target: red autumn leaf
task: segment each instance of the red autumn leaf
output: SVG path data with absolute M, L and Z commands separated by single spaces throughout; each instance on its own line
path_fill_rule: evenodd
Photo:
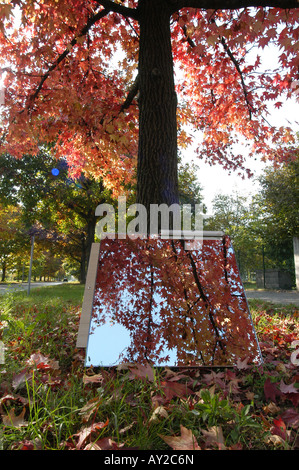
M 152 382 L 155 380 L 153 368 L 148 364 L 144 365 L 140 364 L 134 364 L 134 366 L 133 367 L 129 366 L 130 373 L 130 377 L 148 380 L 148 381 Z
M 91 438 L 91 435 L 97 431 L 104 428 L 108 425 L 109 421 L 107 418 L 106 422 L 100 422 L 92 424 L 91 426 L 85 427 L 78 433 L 72 436 L 78 438 L 78 443 L 77 441 L 76 447 L 78 450 L 82 448 L 83 445 L 87 439 Z
M 188 429 L 181 425 L 180 428 L 181 435 L 179 436 L 172 436 L 158 435 L 174 450 L 201 450 L 198 444 L 196 439 L 193 434 L 191 430 Z
M 20 403 L 24 405 L 27 405 L 28 401 L 28 399 L 21 396 L 20 395 L 16 396 L 8 394 L 7 394 L 0 399 L 0 408 L 2 404 L 6 406 L 8 404 L 5 402 L 13 402 Z
M 298 407 L 299 405 L 299 395 L 298 393 L 294 394 L 296 393 L 292 394 L 289 394 L 288 397 L 291 402 L 292 402 L 293 406 Z
M 276 396 L 280 396 L 281 394 L 280 390 L 277 388 L 276 384 L 275 384 L 271 382 L 270 378 L 267 378 L 264 385 L 264 390 L 265 398 L 270 400 L 276 403 Z
M 57 361 L 53 360 L 47 356 L 45 356 L 38 351 L 38 352 L 32 354 L 28 360 L 27 359 L 27 364 L 31 365 L 31 364 L 35 365 L 39 369 L 51 369 L 55 370 L 59 369 L 59 365 Z
M 42 363 L 37 364 L 37 369 L 42 370 L 49 370 L 51 369 L 50 365 L 49 365 L 45 363 L 41 362 Z
M 286 430 L 286 426 L 284 422 L 281 417 L 278 418 L 273 420 L 274 426 L 285 431 Z
M 19 449 L 22 450 L 34 450 L 35 448 L 33 443 L 29 441 L 27 441 L 23 443 L 21 448 Z
M 42 449 L 42 445 L 41 441 L 37 438 L 32 441 L 26 439 L 21 441 L 15 442 L 12 446 L 12 450 L 40 450 Z
M 172 370 L 166 367 L 164 373 L 165 379 L 169 381 L 174 381 L 172 382 L 178 381 L 182 379 L 187 379 L 188 377 L 189 376 L 183 373 L 184 372 Z
M 286 425 L 280 416 L 279 418 L 273 420 L 273 426 L 271 429 L 271 434 L 280 436 L 283 440 L 286 440 L 288 436 L 287 435 L 286 429 Z
M 168 401 L 175 397 L 182 397 L 193 394 L 192 393 L 192 391 L 186 384 L 169 381 L 163 381 L 161 384 L 163 390 Z
M 225 388 L 225 384 L 223 380 L 224 378 L 224 373 L 222 372 L 216 372 L 212 371 L 208 374 L 204 374 L 203 379 L 204 383 L 205 383 L 209 386 L 213 384 L 217 384 L 218 385 L 223 389 Z
M 299 427 L 299 412 L 292 408 L 289 408 L 282 413 L 281 417 L 286 424 L 296 429 Z

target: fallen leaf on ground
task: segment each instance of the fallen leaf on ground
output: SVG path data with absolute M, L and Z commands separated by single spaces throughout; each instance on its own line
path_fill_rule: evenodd
M 97 430 L 102 429 L 108 425 L 109 421 L 107 418 L 106 422 L 101 422 L 95 423 L 90 426 L 84 428 L 78 433 L 72 436 L 73 437 L 78 437 L 78 441 L 76 445 L 77 450 L 81 449 L 86 440 L 91 437 L 92 433 L 96 432 Z
M 239 359 L 238 358 L 237 363 L 236 365 L 237 369 L 242 370 L 250 369 L 250 365 L 248 365 L 249 357 L 248 357 L 243 360 L 243 361 Z
M 264 411 L 266 415 L 274 415 L 280 412 L 280 409 L 275 403 L 271 402 L 270 403 L 266 405 L 263 407 L 263 411 Z
M 281 379 L 280 386 L 280 391 L 285 394 L 292 393 L 299 393 L 299 389 L 297 389 L 294 385 L 294 383 L 287 385 Z
M 118 444 L 110 438 L 103 438 L 93 442 L 92 442 L 86 445 L 83 450 L 121 450 L 124 445 L 125 444 Z
M 278 389 L 276 384 L 271 382 L 270 378 L 267 378 L 264 384 L 264 390 L 265 398 L 270 400 L 275 403 L 276 403 L 276 396 L 280 396 L 281 395 L 281 391 Z
M 154 375 L 154 371 L 152 367 L 148 364 L 144 365 L 138 364 L 134 364 L 134 366 L 129 366 L 130 374 L 130 378 L 134 378 L 145 379 L 153 383 L 155 379 Z
M 286 424 L 294 428 L 298 428 L 299 426 L 299 414 L 295 409 L 291 408 L 290 408 L 286 410 L 285 411 L 281 416 L 281 417 Z
M 158 406 L 154 411 L 151 416 L 149 420 L 149 422 L 153 422 L 157 421 L 161 418 L 166 418 L 168 417 L 168 413 L 165 407 L 161 406 Z
M 289 435 L 289 433 L 286 428 L 286 424 L 284 422 L 281 417 L 277 417 L 279 418 L 273 420 L 273 425 L 271 429 L 271 434 L 274 435 L 278 436 L 285 441 L 288 439 Z
M 24 407 L 22 411 L 19 415 L 16 416 L 14 411 L 15 409 L 13 408 L 9 411 L 7 415 L 3 415 L 2 418 L 3 424 L 6 426 L 20 427 L 29 425 L 28 424 L 28 422 L 24 420 L 25 412 L 26 412 L 25 407 Z
M 201 430 L 202 435 L 203 434 L 205 441 L 206 446 L 209 447 L 216 447 L 220 450 L 225 450 L 226 448 L 225 444 L 224 443 L 224 439 L 222 429 L 220 426 L 214 426 L 207 430 Z
M 158 435 L 174 450 L 201 450 L 198 444 L 196 439 L 193 434 L 191 430 L 188 429 L 181 425 L 180 427 L 181 435 L 179 436 L 170 436 Z
M 164 381 L 161 383 L 161 387 L 168 401 L 175 397 L 183 397 L 188 395 L 189 397 L 192 393 L 192 391 L 186 384 L 182 383 L 175 382 L 169 381 Z
M 92 414 L 96 412 L 101 401 L 102 400 L 98 397 L 96 397 L 90 400 L 80 409 L 79 414 L 80 415 L 82 416 L 82 420 L 83 422 L 87 422 Z
M 95 374 L 95 375 L 88 376 L 90 375 L 84 375 L 83 378 L 83 382 L 84 384 L 93 383 L 102 383 L 103 381 L 103 375 L 101 374 Z
M 32 379 L 32 373 L 27 371 L 29 370 L 26 368 L 19 373 L 14 375 L 12 382 L 13 389 L 15 389 L 15 390 L 21 385 Z
M 58 361 L 54 360 L 53 360 L 47 356 L 45 356 L 38 351 L 38 352 L 32 354 L 28 360 L 27 363 L 31 365 L 31 364 L 35 364 L 38 368 L 48 368 L 53 370 L 57 370 L 59 369 L 59 365 Z

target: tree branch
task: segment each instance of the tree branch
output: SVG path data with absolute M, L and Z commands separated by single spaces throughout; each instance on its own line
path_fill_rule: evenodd
M 124 13 L 119 10 L 123 9 L 128 10 L 135 10 L 127 8 L 108 0 L 109 1 L 98 1 L 98 3 L 105 7 L 105 8 L 96 14 L 91 17 L 86 24 L 82 29 L 78 35 L 76 35 L 65 50 L 49 68 L 47 72 L 44 74 L 36 90 L 29 98 L 29 107 L 32 102 L 36 99 L 44 84 L 47 79 L 52 71 L 65 59 L 70 52 L 73 47 L 77 44 L 79 38 L 86 35 L 92 26 L 99 20 L 108 15 L 111 11 L 115 11 L 124 14 Z M 136 95 L 138 91 L 138 84 L 137 78 L 125 101 L 121 108 L 121 112 L 129 107 L 133 99 Z M 106 8 L 105 6 L 106 5 L 110 8 Z M 133 17 L 132 15 L 127 15 Z M 121 7 L 117 8 L 114 7 Z
M 223 37 L 219 38 L 219 39 L 224 49 L 235 66 L 236 69 L 239 75 L 241 80 L 241 84 L 245 99 L 249 114 L 249 118 L 251 119 L 252 118 L 252 114 L 253 108 L 252 103 L 249 101 L 247 88 L 244 80 L 243 73 L 240 68 L 240 66 L 238 62 L 234 56 L 232 52 L 226 43 L 224 38 Z M 185 24 L 182 28 L 185 36 L 190 47 L 193 48 L 197 46 L 187 33 L 187 28 Z M 213 90 L 211 90 L 212 95 L 212 99 L 214 99 L 213 94 Z
M 135 98 L 138 93 L 139 89 L 139 79 L 138 74 L 132 86 L 129 91 L 127 96 L 124 102 L 121 107 L 120 112 L 120 113 L 125 111 L 125 110 L 129 108 L 132 103 L 133 99 Z
M 127 18 L 132 18 L 138 20 L 139 15 L 137 9 L 126 7 L 120 4 L 115 3 L 111 0 L 95 0 L 97 3 L 110 11 L 112 11 L 116 13 L 118 13 Z
M 86 35 L 90 29 L 96 22 L 104 17 L 110 13 L 110 10 L 105 9 L 90 17 L 86 25 L 82 29 L 79 34 L 75 36 L 69 45 L 53 64 L 49 67 L 48 71 L 44 74 L 36 90 L 29 98 L 29 104 L 34 101 L 37 97 L 43 86 L 43 85 L 49 76 L 52 71 L 63 61 L 70 52 L 73 47 L 77 44 L 79 38 Z
M 192 256 L 190 252 L 188 252 L 187 255 L 191 263 L 192 270 L 194 279 L 200 295 L 202 299 L 204 302 L 206 310 L 208 313 L 209 318 L 215 333 L 217 339 L 216 343 L 218 342 L 220 347 L 224 352 L 225 348 L 225 347 L 222 340 L 213 316 L 212 313 L 214 309 L 214 308 L 209 299 L 205 294 L 201 285 L 198 275 L 196 265 Z
M 239 75 L 241 80 L 241 84 L 243 91 L 245 99 L 249 114 L 250 119 L 252 118 L 252 114 L 253 108 L 252 103 L 249 101 L 247 89 L 244 80 L 243 76 L 243 72 L 241 70 L 238 62 L 234 56 L 230 49 L 226 43 L 224 38 L 222 37 L 220 40 L 221 44 L 222 44 L 224 49 L 235 66 L 236 69 Z
M 113 122 L 114 119 L 120 114 L 130 107 L 134 98 L 135 98 L 138 93 L 139 89 L 139 85 L 138 74 L 133 84 L 129 90 L 129 91 L 125 100 L 121 106 L 121 107 L 117 115 L 113 116 L 110 120 L 109 123 Z M 106 115 L 107 114 L 105 114 L 100 121 L 100 124 L 103 125 Z

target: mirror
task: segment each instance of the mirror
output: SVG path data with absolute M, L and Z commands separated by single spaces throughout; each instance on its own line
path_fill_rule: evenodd
M 239 360 L 248 359 L 248 363 L 260 363 L 262 359 L 242 283 L 240 278 L 232 245 L 228 236 L 215 239 L 204 238 L 199 245 L 186 247 L 186 242 L 182 239 L 143 238 L 107 239 L 102 240 L 99 247 L 96 267 L 86 354 L 86 366 L 97 366 L 110 367 L 124 362 L 141 363 L 148 362 L 154 366 L 184 367 L 213 366 L 232 366 Z

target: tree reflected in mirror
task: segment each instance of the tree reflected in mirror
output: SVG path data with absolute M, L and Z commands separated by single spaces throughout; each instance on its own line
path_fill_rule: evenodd
M 245 294 L 236 263 L 234 252 L 229 237 L 225 236 L 219 239 L 204 239 L 196 244 L 195 249 L 187 248 L 186 241 L 173 239 L 147 238 L 105 239 L 101 240 L 89 337 L 86 355 L 86 365 L 101 366 L 112 366 L 124 362 L 149 363 L 155 366 L 225 366 L 234 365 L 239 360 L 246 360 L 250 363 L 259 363 L 261 359 L 260 352 Z

